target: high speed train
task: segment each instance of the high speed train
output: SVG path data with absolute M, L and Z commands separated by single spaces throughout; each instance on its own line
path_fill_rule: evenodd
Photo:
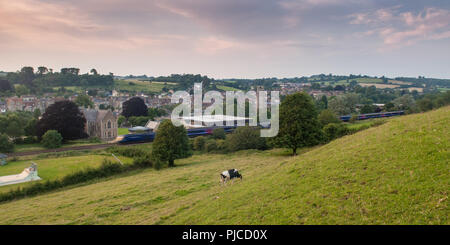
M 152 142 L 155 138 L 157 133 L 155 132 L 141 132 L 137 133 L 133 133 L 117 137 L 115 141 L 114 142 L 121 144 L 137 143 L 148 142 Z M 187 133 L 188 137 L 194 137 L 206 135 L 211 135 L 214 129 L 217 128 L 223 128 L 225 132 L 225 133 L 229 133 L 233 131 L 237 126 L 217 126 L 215 127 L 205 127 L 201 128 L 187 129 Z
M 358 115 L 357 121 L 358 120 L 364 120 L 374 118 L 379 118 L 397 116 L 404 115 L 404 111 L 395 111 L 393 112 L 388 112 L 374 113 L 362 114 Z M 346 115 L 344 116 L 340 116 L 340 120 L 346 122 L 347 122 L 351 119 L 352 115 Z

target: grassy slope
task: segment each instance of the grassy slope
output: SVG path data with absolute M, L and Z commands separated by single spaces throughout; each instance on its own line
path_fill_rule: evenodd
M 68 223 L 83 224 L 283 224 L 448 224 L 448 206 L 450 143 L 450 106 L 428 113 L 407 116 L 390 120 L 386 124 L 344 137 L 321 147 L 314 148 L 296 157 L 287 157 L 278 150 L 263 152 L 244 152 L 228 155 L 200 155 L 179 161 L 180 167 L 158 171 L 148 170 L 92 184 L 0 205 L 0 224 L 64 224 Z M 218 186 L 218 172 L 231 167 L 242 169 L 245 181 L 224 187 Z

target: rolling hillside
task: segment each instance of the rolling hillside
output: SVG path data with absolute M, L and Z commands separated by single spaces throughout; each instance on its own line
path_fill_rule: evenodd
M 102 181 L 47 194 L 6 203 L 0 205 L 0 224 L 450 224 L 449 217 L 448 197 L 450 188 L 449 168 L 450 154 L 450 106 L 423 114 L 411 115 L 393 119 L 383 125 L 341 138 L 323 146 L 303 150 L 299 156 L 289 157 L 284 150 L 273 150 L 264 152 L 246 151 L 228 155 L 197 155 L 177 162 L 178 167 L 159 171 L 149 170 L 136 172 Z M 232 167 L 239 168 L 245 179 L 224 187 L 219 185 L 219 172 Z

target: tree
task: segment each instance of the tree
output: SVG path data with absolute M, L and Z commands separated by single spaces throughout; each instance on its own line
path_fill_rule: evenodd
M 98 74 L 97 70 L 93 68 L 93 69 L 90 70 L 90 72 L 94 75 L 98 75 Z
M 160 162 L 165 163 L 167 162 L 169 167 L 174 167 L 174 160 L 188 157 L 192 155 L 190 148 L 186 129 L 182 126 L 175 127 L 170 120 L 164 120 L 160 125 L 157 132 L 156 137 L 152 145 L 152 155 L 157 163 Z
M 43 66 L 39 66 L 41 67 L 38 67 L 38 73 L 39 75 L 43 75 L 47 73 L 48 72 L 48 68 Z
M 420 111 L 425 112 L 433 109 L 433 104 L 432 100 L 431 100 L 428 98 L 424 98 L 417 101 L 418 108 L 419 106 Z
M 20 74 L 21 82 L 27 86 L 30 87 L 35 76 L 33 67 L 23 67 L 21 70 Z
M 388 112 L 391 111 L 395 109 L 395 105 L 391 102 L 389 102 L 385 104 L 384 109 L 384 110 Z
M 149 121 L 149 117 L 144 116 L 136 117 L 133 116 L 133 117 L 128 118 L 128 122 L 133 126 L 145 126 L 148 121 Z
M 41 112 L 39 108 L 36 108 L 33 113 L 33 117 L 37 119 L 41 116 Z
M 122 125 L 126 120 L 127 119 L 123 116 L 121 114 L 118 118 L 118 126 L 121 127 Z
M 340 121 L 337 117 L 335 113 L 332 111 L 328 109 L 321 111 L 318 117 L 318 118 L 320 122 L 323 126 L 327 125 L 331 123 L 339 123 Z
M 64 140 L 69 140 L 83 138 L 87 136 L 84 131 L 86 120 L 83 114 L 79 109 L 77 105 L 73 102 L 65 100 L 67 101 L 60 101 L 53 104 L 48 107 L 42 117 L 39 121 L 37 125 L 37 135 L 41 138 L 43 134 L 49 130 L 57 130 L 62 136 Z
M 34 119 L 29 120 L 24 129 L 24 131 L 25 135 L 30 136 L 36 136 L 36 130 L 37 122 L 38 122 L 37 118 L 32 118 Z
M 163 116 L 167 114 L 167 113 L 164 109 L 160 108 L 148 108 L 148 116 L 154 120 L 155 118 Z
M 22 126 L 18 123 L 13 123 L 11 121 L 6 129 L 6 134 L 15 139 L 16 138 L 17 138 L 24 135 L 24 130 Z
M 323 105 L 324 105 L 324 109 L 327 109 L 328 107 L 328 100 L 326 95 L 323 95 L 320 100 Z
M 0 79 L 0 92 L 13 91 L 14 89 L 10 82 L 7 80 Z
M 13 152 L 14 148 L 14 145 L 10 140 L 8 136 L 4 134 L 0 134 L 0 152 L 6 153 Z
M 137 97 L 133 97 L 123 103 L 123 108 L 122 115 L 128 118 L 132 116 L 147 116 L 148 112 L 147 106 L 146 106 L 144 101 L 141 98 Z
M 407 94 L 406 94 L 402 96 L 392 101 L 392 102 L 398 110 L 414 110 L 416 106 L 415 100 L 414 99 L 411 95 Z
M 363 114 L 372 113 L 376 112 L 375 111 L 375 106 L 367 104 L 362 107 L 360 112 Z
M 19 97 L 23 95 L 29 94 L 30 92 L 30 90 L 25 86 L 20 84 L 19 86 L 18 84 L 15 90 L 18 97 L 19 95 Z
M 358 94 L 350 93 L 349 94 L 341 95 L 333 98 L 329 101 L 328 105 L 328 109 L 330 109 L 340 116 L 341 115 L 346 115 L 355 112 L 356 106 L 360 99 Z
M 82 94 L 76 97 L 75 103 L 80 107 L 89 108 L 94 108 L 94 104 L 89 96 L 84 94 Z
M 59 132 L 55 130 L 49 130 L 43 135 L 42 140 L 41 142 L 44 147 L 51 149 L 55 148 L 59 148 L 62 144 L 62 142 L 63 138 Z
M 295 156 L 297 148 L 302 147 L 315 145 L 319 143 L 322 139 L 321 125 L 317 117 L 317 112 L 311 97 L 305 92 L 292 94 L 287 96 L 280 106 L 280 111 L 279 134 L 272 140 L 276 145 L 291 148 Z

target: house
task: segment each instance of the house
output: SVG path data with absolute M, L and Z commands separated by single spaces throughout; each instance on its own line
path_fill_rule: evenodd
M 7 110 L 10 111 L 22 111 L 23 109 L 23 100 L 20 98 L 16 96 L 8 98 L 7 97 L 6 102 Z
M 104 141 L 109 141 L 113 140 L 117 137 L 118 129 L 118 116 L 109 110 L 103 110 L 81 109 L 86 119 L 85 132 L 91 137 L 97 137 Z

